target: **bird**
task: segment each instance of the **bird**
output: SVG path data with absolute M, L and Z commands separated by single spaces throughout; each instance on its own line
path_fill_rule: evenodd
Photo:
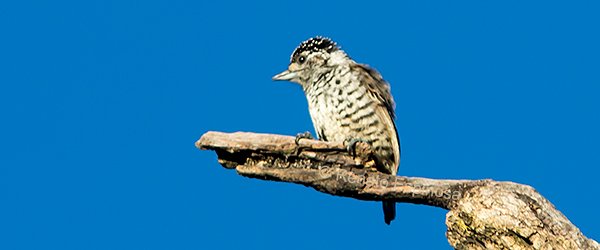
M 377 70 L 365 64 L 357 63 L 330 38 L 319 36 L 314 36 L 300 43 L 292 53 L 288 69 L 272 77 L 276 81 L 288 81 L 299 84 L 302 88 L 307 99 L 310 116 L 316 133 L 319 140 L 345 143 L 351 149 L 357 141 L 367 142 L 372 147 L 377 171 L 396 176 L 400 162 L 400 142 L 395 122 L 395 103 L 391 93 L 390 85 Z M 396 215 L 395 201 L 383 201 L 384 222 L 389 225 Z M 312 137 L 308 134 L 298 134 L 298 137 Z

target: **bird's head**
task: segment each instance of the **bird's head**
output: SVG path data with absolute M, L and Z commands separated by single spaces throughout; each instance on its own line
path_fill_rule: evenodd
M 337 46 L 337 44 L 328 38 L 318 36 L 309 39 L 301 43 L 292 53 L 290 62 L 288 69 L 274 76 L 272 80 L 281 81 L 285 81 L 285 80 L 298 83 L 304 85 L 308 83 L 309 79 L 313 76 L 321 74 L 331 70 L 332 68 L 348 59 L 347 55 Z

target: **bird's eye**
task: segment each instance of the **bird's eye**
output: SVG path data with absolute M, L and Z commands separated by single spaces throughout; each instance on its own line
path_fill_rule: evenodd
M 301 64 L 305 62 L 306 58 L 304 56 L 300 56 L 298 59 L 298 63 Z

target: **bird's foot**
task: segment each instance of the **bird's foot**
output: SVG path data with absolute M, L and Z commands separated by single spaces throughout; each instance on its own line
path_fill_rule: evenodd
M 361 142 L 365 143 L 370 144 L 370 142 L 364 139 L 360 138 L 347 138 L 344 142 L 344 143 L 346 146 L 346 148 L 350 155 L 351 155 L 354 157 L 356 157 L 356 143 Z
M 299 141 L 302 139 L 314 139 L 314 138 L 310 132 L 307 131 L 303 133 L 298 133 L 295 138 L 295 141 L 296 145 L 299 145 Z

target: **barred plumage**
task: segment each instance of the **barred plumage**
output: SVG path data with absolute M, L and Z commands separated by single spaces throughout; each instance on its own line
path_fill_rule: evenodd
M 316 133 L 321 140 L 329 141 L 346 142 L 350 139 L 358 139 L 366 141 L 373 147 L 379 171 L 395 175 L 400 163 L 400 147 L 394 119 L 394 103 L 389 86 L 377 71 L 365 65 L 357 63 L 348 57 L 346 53 L 337 47 L 336 43 L 326 38 L 316 37 L 303 42 L 293 53 L 290 64 L 287 70 L 275 76 L 273 80 L 288 80 L 301 84 L 308 101 L 309 110 Z M 384 202 L 385 223 L 389 223 L 395 217 L 395 206 L 393 202 Z

